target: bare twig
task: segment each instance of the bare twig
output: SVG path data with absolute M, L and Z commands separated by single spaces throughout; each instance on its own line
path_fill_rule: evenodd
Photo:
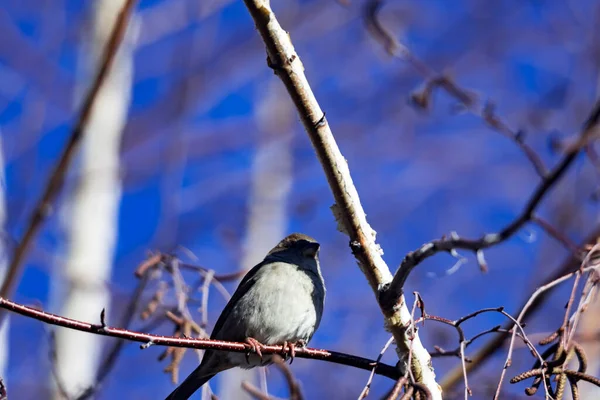
M 492 333 L 499 333 L 505 336 L 511 335 L 513 330 L 509 331 L 503 328 L 499 325 L 490 328 L 485 330 L 473 336 L 472 338 L 465 341 L 465 348 L 471 345 L 475 341 L 480 338 Z M 435 346 L 436 353 L 432 353 L 432 357 L 447 357 L 449 356 L 461 358 L 461 354 L 464 354 L 464 352 L 459 345 L 458 347 L 452 350 L 446 350 L 438 346 Z M 528 339 L 525 337 L 517 329 L 517 336 L 522 339 L 525 345 L 529 347 L 529 345 L 527 342 Z M 471 358 L 464 356 L 465 363 L 472 363 L 473 361 Z M 463 374 L 465 372 L 463 367 Z
M 231 294 L 229 292 L 223 285 L 221 279 L 219 279 L 219 277 L 224 275 L 213 275 L 211 280 L 212 284 L 226 301 L 227 301 L 231 298 Z M 210 274 L 210 270 L 208 271 L 201 271 L 200 273 L 203 277 L 203 281 Z M 243 271 L 246 272 L 248 271 Z
M 527 310 L 535 301 L 538 296 L 555 286 L 581 273 L 589 272 L 597 268 L 594 266 L 592 267 L 582 268 L 582 269 L 565 275 L 539 288 L 533 293 L 520 313 L 516 320 L 517 323 L 521 323 L 527 312 Z M 511 363 L 511 359 L 514 346 L 515 336 L 514 331 L 510 343 L 504 367 L 501 374 L 494 399 L 498 399 L 499 397 L 502 385 L 507 369 Z M 546 385 L 546 379 L 544 375 L 546 369 L 542 369 L 542 379 Z M 542 356 L 541 363 L 545 362 L 544 361 Z M 548 388 L 546 387 L 546 393 L 548 393 Z
M 262 392 L 261 390 L 251 383 L 247 381 L 243 381 L 242 384 L 242 389 L 244 390 L 255 399 L 258 400 L 275 400 L 267 394 Z
M 486 343 L 471 357 L 472 362 L 467 365 L 467 370 L 471 372 L 483 366 L 485 361 L 502 348 L 502 346 L 507 338 L 507 335 L 501 334 Z M 566 274 L 572 273 L 580 268 L 581 262 L 579 258 L 572 255 L 566 259 L 556 271 L 546 281 L 546 285 L 558 279 L 562 278 Z M 524 312 L 524 318 L 530 317 L 539 310 L 556 286 L 550 286 L 547 291 L 540 293 L 532 302 L 529 298 L 521 307 L 522 312 Z M 451 371 L 443 380 L 442 385 L 445 391 L 451 391 L 453 387 L 462 381 L 462 368 L 459 366 Z M 587 237 L 584 243 L 595 243 L 598 236 L 600 236 L 600 227 L 598 227 Z M 511 323 L 503 325 L 502 331 L 513 331 L 515 325 Z
M 209 349 L 242 353 L 247 352 L 247 344 L 215 340 L 164 336 L 144 333 L 97 324 L 93 324 L 60 316 L 37 309 L 19 304 L 0 297 L 0 308 L 49 324 L 75 330 L 142 343 L 141 347 L 146 348 L 152 345 L 199 349 Z M 376 374 L 393 379 L 398 379 L 399 373 L 395 367 L 368 359 L 347 354 L 326 350 L 310 348 L 296 348 L 295 353 L 296 357 L 326 361 L 369 371 L 377 364 Z M 265 346 L 261 348 L 262 354 L 282 354 L 289 350 L 281 346 Z
M 288 385 L 289 393 L 289 400 L 302 400 L 305 398 L 302 394 L 300 386 L 297 380 L 294 376 L 290 368 L 283 358 L 278 355 L 274 355 L 272 359 L 276 367 L 281 371 L 285 378 Z M 379 360 L 376 361 L 379 362 Z
M 375 370 L 376 366 L 374 366 L 369 376 L 368 380 L 360 394 L 357 400 L 361 400 L 367 397 L 369 393 L 373 378 L 375 374 Z M 388 340 L 380 352 L 377 358 L 376 362 L 379 363 L 387 350 L 394 340 L 393 336 L 388 339 Z
M 491 102 L 481 103 L 474 97 L 472 93 L 456 84 L 451 78 L 445 75 L 439 74 L 414 55 L 406 46 L 398 42 L 393 36 L 383 25 L 377 16 L 383 5 L 383 0 L 370 0 L 365 4 L 364 15 L 365 25 L 374 38 L 382 44 L 387 53 L 391 56 L 396 57 L 410 64 L 423 78 L 427 80 L 422 91 L 412 95 L 413 103 L 425 109 L 429 106 L 434 89 L 439 88 L 443 89 L 463 106 L 465 110 L 479 117 L 492 129 L 514 142 L 524 154 L 532 165 L 539 177 L 544 178 L 546 174 L 546 170 L 542 160 L 531 147 L 524 142 L 523 133 L 510 128 L 508 124 L 495 114 L 495 108 Z
M 213 278 L 221 282 L 235 281 L 240 279 L 247 273 L 249 269 L 243 268 L 235 272 L 220 274 L 215 274 Z M 178 267 L 181 269 L 185 269 L 195 271 L 203 275 L 204 276 L 212 271 L 210 268 L 194 265 L 186 263 L 180 262 Z
M 534 221 L 550 235 L 560 241 L 578 257 L 580 253 L 576 247 L 544 221 L 539 219 L 535 220 L 534 212 L 546 195 L 567 170 L 584 147 L 589 148 L 590 138 L 594 138 L 600 112 L 600 103 L 596 104 L 575 145 L 569 146 L 564 157 L 550 173 L 546 174 L 545 168 L 539 157 L 530 147 L 523 142 L 523 135 L 519 132 L 514 132 L 494 114 L 494 106 L 489 103 L 480 106 L 473 95 L 461 88 L 451 78 L 438 74 L 413 55 L 408 48 L 397 42 L 376 17 L 382 5 L 381 0 L 368 1 L 365 11 L 365 20 L 374 37 L 382 43 L 390 55 L 397 56 L 408 62 L 428 80 L 422 92 L 414 96 L 416 103 L 426 108 L 434 89 L 440 87 L 457 100 L 468 110 L 479 116 L 491 127 L 515 142 L 528 158 L 542 180 L 521 213 L 513 222 L 497 233 L 488 235 L 476 240 L 465 240 L 456 236 L 426 243 L 418 250 L 407 255 L 397 272 L 389 289 L 389 294 L 392 299 L 401 293 L 405 281 L 414 267 L 428 257 L 442 251 L 450 252 L 458 248 L 470 250 L 476 253 L 479 264 L 484 266 L 483 249 L 499 244 L 513 235 L 528 222 Z M 504 339 L 504 335 L 494 342 L 498 346 Z M 463 376 L 467 369 L 462 356 Z M 453 373 L 454 383 L 458 381 L 458 373 Z M 516 330 L 513 329 L 513 341 Z
M 204 277 L 204 281 L 201 290 L 202 294 L 201 315 L 201 322 L 202 326 L 206 326 L 208 323 L 208 303 L 210 286 L 215 274 L 214 270 L 210 270 Z
M 166 311 L 166 317 L 174 323 L 175 327 L 174 337 L 183 338 L 193 338 L 191 337 L 205 338 L 209 337 L 203 328 L 190 319 L 184 314 L 176 314 L 171 311 Z M 179 380 L 179 366 L 186 352 L 187 348 L 169 347 L 159 356 L 159 362 L 170 356 L 171 361 L 164 371 L 171 374 L 171 379 L 173 383 L 177 383 Z
M 454 321 L 452 321 L 442 317 L 425 314 L 417 322 L 428 320 L 439 322 L 454 327 L 459 336 L 459 348 L 452 353 L 457 353 L 461 360 L 461 365 L 465 389 L 464 396 L 466 400 L 473 393 L 469 387 L 467 376 L 467 363 L 465 355 L 465 347 L 469 344 L 476 338 L 486 333 L 498 331 L 500 327 L 495 327 L 482 333 L 477 335 L 471 340 L 467 340 L 463 330 L 461 324 L 483 313 L 496 312 L 503 315 L 512 321 L 516 325 L 512 335 L 518 335 L 530 349 L 540 362 L 543 362 L 543 358 L 529 339 L 526 334 L 521 323 L 505 311 L 503 307 L 486 308 L 475 311 Z
M 567 237 L 559 231 L 547 221 L 535 215 L 531 217 L 531 221 L 538 225 L 541 228 L 550 236 L 559 242 L 567 249 L 577 256 L 581 254 L 582 250 L 574 243 Z
M 378 303 L 384 315 L 386 328 L 392 333 L 397 345 L 397 352 L 401 362 L 405 364 L 412 345 L 415 361 L 410 366 L 417 381 L 424 383 L 435 400 L 441 399 L 441 391 L 435 380 L 435 374 L 431 365 L 431 358 L 417 336 L 412 342 L 406 339 L 406 330 L 410 323 L 410 314 L 401 292 L 394 298 L 388 296 L 385 301 L 381 301 L 380 292 L 392 279 L 389 269 L 381 257 L 382 251 L 375 241 L 375 231 L 369 226 L 356 189 L 353 183 L 348 166 L 338 147 L 324 113 L 321 109 L 306 78 L 302 64 L 291 42 L 289 34 L 281 28 L 267 0 L 244 0 L 245 3 L 266 46 L 269 65 L 284 84 L 298 112 L 323 168 L 336 203 L 332 208 L 340 230 L 349 236 L 351 249 L 362 271 L 378 299 Z
M 520 214 L 512 222 L 496 233 L 489 233 L 478 239 L 467 239 L 454 235 L 430 242 L 423 245 L 418 249 L 408 254 L 402 262 L 388 290 L 389 294 L 392 298 L 402 291 L 403 286 L 411 271 L 424 260 L 440 252 L 449 252 L 455 249 L 463 249 L 472 251 L 476 253 L 482 250 L 499 244 L 510 238 L 526 224 L 532 220 L 535 211 L 547 194 L 564 175 L 582 149 L 572 146 L 571 152 L 567 153 L 559 163 L 550 171 L 533 192 Z M 579 136 L 587 136 L 598 124 L 600 117 L 600 100 L 595 105 Z
M 86 390 L 81 395 L 77 397 L 77 400 L 85 400 L 94 396 L 114 367 L 123 347 L 126 342 L 123 340 L 117 340 L 110 349 L 105 357 L 99 366 L 94 385 Z M 145 269 L 135 290 L 120 321 L 119 325 L 127 329 L 131 323 L 134 317 L 147 284 L 151 278 L 152 273 L 155 269 Z
M 534 151 L 523 142 L 521 132 L 514 132 L 494 114 L 494 108 L 488 103 L 483 108 L 479 107 L 471 94 L 457 85 L 447 77 L 438 75 L 401 44 L 387 31 L 378 18 L 378 14 L 383 4 L 381 0 L 371 0 L 365 7 L 365 21 L 368 28 L 376 40 L 380 41 L 390 55 L 397 56 L 408 62 L 428 80 L 421 103 L 426 102 L 434 87 L 441 87 L 463 104 L 470 111 L 480 116 L 493 128 L 516 143 L 527 156 L 542 180 L 530 198 L 520 215 L 504 228 L 496 233 L 488 234 L 479 239 L 463 239 L 456 235 L 427 243 L 406 256 L 399 268 L 390 287 L 389 296 L 394 299 L 401 291 L 405 281 L 414 267 L 427 258 L 439 252 L 447 252 L 456 249 L 467 249 L 476 253 L 482 259 L 482 250 L 498 244 L 508 239 L 527 223 L 533 219 L 534 212 L 547 193 L 564 174 L 581 150 L 583 146 L 570 146 L 563 160 L 551 171 L 547 173 L 540 159 Z M 600 103 L 597 103 L 579 138 L 592 137 L 600 115 Z M 548 226 L 542 224 L 545 230 Z M 551 235 L 556 232 L 550 230 Z
M 396 382 L 389 394 L 385 397 L 386 399 L 387 400 L 396 400 L 400 394 L 405 385 L 408 383 L 408 378 L 404 376 L 403 376 Z M 414 389 L 410 386 L 406 391 L 406 393 L 412 393 Z
M 16 248 L 10 264 L 7 270 L 5 279 L 0 289 L 0 297 L 5 298 L 10 297 L 12 291 L 20 276 L 24 259 L 29 248 L 42 224 L 52 211 L 53 203 L 61 188 L 68 168 L 82 138 L 91 115 L 96 98 L 108 74 L 118 48 L 125 34 L 129 19 L 137 0 L 126 0 L 116 19 L 113 29 L 104 51 L 97 74 L 84 100 L 81 111 L 65 147 L 49 179 L 42 196 L 35 208 L 29 220 L 25 233 Z M 4 314 L 0 311 L 0 325 Z

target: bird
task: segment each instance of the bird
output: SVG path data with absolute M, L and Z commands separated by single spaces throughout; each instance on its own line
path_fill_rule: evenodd
M 261 355 L 261 345 L 283 345 L 293 359 L 295 346 L 306 346 L 319 326 L 323 313 L 326 291 L 319 261 L 320 244 L 312 237 L 299 233 L 293 233 L 283 239 L 270 251 L 262 261 L 251 269 L 244 277 L 223 310 L 214 327 L 210 338 L 216 340 L 245 342 L 250 350 L 247 354 L 206 349 L 200 365 L 164 400 L 183 400 L 189 397 L 219 372 L 235 367 L 239 367 L 247 369 L 272 364 L 272 355 Z

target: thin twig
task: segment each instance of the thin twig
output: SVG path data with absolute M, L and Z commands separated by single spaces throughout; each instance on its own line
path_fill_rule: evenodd
M 260 391 L 261 390 L 251 383 L 247 381 L 243 381 L 241 385 L 243 390 L 245 391 L 255 399 L 258 400 L 273 400 L 269 395 L 264 393 Z
M 465 110 L 479 117 L 492 129 L 514 142 L 528 159 L 539 177 L 544 178 L 546 174 L 546 169 L 542 160 L 531 147 L 524 142 L 523 133 L 510 128 L 508 124 L 495 114 L 494 105 L 489 101 L 483 104 L 475 99 L 472 93 L 456 84 L 452 79 L 435 71 L 418 58 L 403 44 L 399 43 L 383 25 L 378 16 L 383 4 L 383 0 L 371 0 L 366 3 L 363 15 L 366 27 L 375 39 L 382 44 L 386 51 L 390 56 L 398 58 L 410 64 L 423 78 L 427 80 L 422 91 L 413 95 L 413 101 L 421 107 L 425 108 L 429 105 L 431 96 L 435 88 L 442 88 L 463 106 Z
M 123 340 L 117 340 L 107 354 L 99 366 L 94 385 L 79 396 L 76 400 L 85 400 L 94 396 L 114 367 L 123 347 L 127 343 Z M 120 321 L 119 325 L 127 329 L 131 323 L 137 310 L 144 291 L 152 275 L 153 269 L 146 269 L 143 274 L 134 292 Z
M 468 371 L 471 372 L 483 366 L 485 361 L 501 349 L 508 336 L 506 335 L 499 335 L 484 344 L 475 354 L 470 357 L 472 361 L 467 367 Z M 545 282 L 545 284 L 551 283 L 569 273 L 579 270 L 581 263 L 581 259 L 572 255 L 565 260 Z M 529 298 L 522 304 L 520 308 L 524 313 L 524 318 L 532 316 L 535 312 L 539 311 L 544 303 L 549 297 L 551 293 L 555 290 L 556 286 L 552 286 L 546 291 L 541 293 L 531 302 Z M 445 392 L 451 392 L 456 385 L 462 381 L 462 367 L 459 366 L 448 373 L 442 381 L 442 386 Z M 583 243 L 596 243 L 596 238 L 600 236 L 600 227 L 596 227 L 592 233 L 587 237 Z M 498 331 L 514 332 L 515 324 L 507 323 Z
M 89 323 L 64 317 L 34 308 L 22 305 L 0 297 L 0 308 L 49 324 L 75 330 L 142 343 L 141 347 L 146 348 L 152 345 L 199 349 L 209 349 L 242 353 L 247 352 L 247 344 L 243 343 L 215 340 L 166 336 L 157 335 Z M 365 358 L 338 352 L 320 349 L 308 348 L 296 348 L 295 353 L 296 357 L 326 361 L 369 371 L 377 364 L 376 374 L 396 380 L 399 376 L 397 368 Z M 283 354 L 288 350 L 281 345 L 273 346 L 264 345 L 261 349 L 263 354 Z
M 465 399 L 472 394 L 471 390 L 468 385 L 467 372 L 467 368 L 465 356 L 465 347 L 471 342 L 467 340 L 463 330 L 461 324 L 483 313 L 495 312 L 500 313 L 509 319 L 514 323 L 515 327 L 513 331 L 513 337 L 518 335 L 530 349 L 533 354 L 541 364 L 544 360 L 526 334 L 520 321 L 504 311 L 504 307 L 498 307 L 496 308 L 486 308 L 475 311 L 454 321 L 442 317 L 425 314 L 416 323 L 426 320 L 430 320 L 446 324 L 455 328 L 459 336 L 459 345 L 458 354 L 461 359 L 461 365 L 463 377 L 465 384 Z M 498 331 L 499 327 L 495 327 L 482 333 L 488 333 L 494 331 Z M 505 364 L 505 368 L 511 363 L 507 360 Z M 482 336 L 479 333 L 475 338 Z
M 213 278 L 221 282 L 235 281 L 240 279 L 250 270 L 243 268 L 235 272 L 220 274 L 215 274 Z M 212 269 L 204 267 L 190 264 L 186 263 L 180 262 L 179 267 L 182 269 L 186 269 L 196 271 L 204 276 L 212 270 Z
M 374 366 L 372 369 L 366 384 L 365 385 L 358 398 L 358 400 L 362 400 L 368 396 L 370 389 L 375 373 L 375 368 L 378 366 Z M 385 353 L 394 340 L 393 336 L 388 339 L 388 340 L 380 352 L 377 358 L 376 362 L 379 363 L 383 357 Z
M 408 382 L 408 378 L 404 376 L 397 381 L 390 392 L 385 398 L 387 400 L 396 400 L 400 394 L 403 388 L 407 383 Z M 407 394 L 410 389 L 412 389 L 412 387 L 411 387 L 410 386 L 408 390 L 407 388 Z
M 535 223 L 542 229 L 550 236 L 560 243 L 567 249 L 573 253 L 571 254 L 578 255 L 582 253 L 581 249 L 577 245 L 548 222 L 543 219 L 535 215 L 531 217 L 531 222 Z
M 283 358 L 278 355 L 274 355 L 272 360 L 277 368 L 281 371 L 285 378 L 288 385 L 289 393 L 289 400 L 303 400 L 304 396 L 303 395 L 299 384 L 297 380 L 294 376 L 290 368 Z
M 204 282 L 201 288 L 202 295 L 201 312 L 201 324 L 205 327 L 208 323 L 208 304 L 210 288 L 215 273 L 214 270 L 210 270 L 204 277 Z
M 408 254 L 402 262 L 385 296 L 396 297 L 402 290 L 404 283 L 413 269 L 426 259 L 440 252 L 449 252 L 456 249 L 463 249 L 472 251 L 476 253 L 482 250 L 499 244 L 510 238 L 526 224 L 531 221 L 535 211 L 547 194 L 564 175 L 582 149 L 573 146 L 569 152 L 563 158 L 536 187 L 520 214 L 513 221 L 496 233 L 489 233 L 478 239 L 467 239 L 454 235 L 430 242 L 423 245 L 418 249 Z M 595 105 L 579 136 L 585 136 L 596 127 L 600 118 L 600 100 Z
M 535 302 L 536 298 L 548 290 L 554 287 L 580 273 L 579 269 L 578 271 L 567 274 L 544 285 L 537 289 L 530 297 L 525 306 L 524 306 L 516 320 L 517 323 L 521 323 L 529 307 Z M 511 363 L 511 359 L 514 346 L 515 337 L 517 337 L 513 331 L 504 367 L 501 374 L 494 399 L 498 399 L 500 394 L 501 388 L 507 369 Z M 582 269 L 581 272 L 589 272 L 596 267 L 588 267 Z M 543 364 L 543 357 L 541 361 Z M 548 391 L 546 387 L 546 394 Z

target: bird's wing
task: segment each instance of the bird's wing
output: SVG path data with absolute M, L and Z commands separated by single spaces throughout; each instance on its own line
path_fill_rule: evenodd
M 242 341 L 246 339 L 245 337 L 221 337 L 220 332 L 223 327 L 233 308 L 244 295 L 245 295 L 255 282 L 257 273 L 260 269 L 267 261 L 266 259 L 260 263 L 253 267 L 243 278 L 232 296 L 221 313 L 214 327 L 211 335 L 211 339 L 234 340 Z
M 217 373 L 234 366 L 221 352 L 210 350 L 206 350 L 200 365 L 169 395 L 166 400 L 181 400 L 186 399 L 191 396 L 194 392 Z M 214 327 L 211 335 L 211 339 L 216 339 L 236 341 L 242 341 L 246 339 L 245 337 L 236 337 L 233 329 L 226 332 L 226 338 L 221 334 L 221 330 L 230 315 L 233 308 L 252 286 L 257 278 L 256 274 L 268 260 L 264 260 L 249 271 L 241 281 L 236 290 L 221 313 Z

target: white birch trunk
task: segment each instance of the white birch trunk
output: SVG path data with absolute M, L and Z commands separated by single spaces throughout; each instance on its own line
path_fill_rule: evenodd
M 257 145 L 252 167 L 251 188 L 246 236 L 241 264 L 243 268 L 250 268 L 262 260 L 269 250 L 286 235 L 288 223 L 288 196 L 291 188 L 293 177 L 293 160 L 290 131 L 294 121 L 292 104 L 278 82 L 273 82 L 266 93 L 259 93 L 259 106 L 257 118 L 259 130 Z M 244 380 L 257 384 L 260 369 L 247 370 L 236 368 L 220 374 L 220 397 L 224 400 L 250 400 L 254 397 L 247 394 L 240 386 Z
M 132 76 L 132 41 L 125 40 L 117 54 L 110 72 L 98 94 L 89 124 L 82 143 L 78 180 L 73 189 L 73 194 L 63 215 L 68 247 L 65 265 L 57 265 L 53 285 L 55 305 L 59 314 L 73 318 L 98 323 L 102 308 L 109 309 L 110 293 L 107 285 L 110 279 L 117 233 L 119 203 L 121 195 L 119 160 L 121 137 L 126 120 L 130 99 Z M 59 380 L 68 395 L 77 395 L 94 384 L 103 347 L 101 337 L 59 328 L 56 332 L 56 369 Z M 99 0 L 95 6 L 93 20 L 93 32 L 86 57 L 86 84 L 93 77 L 117 16 L 125 0 Z M 55 391 L 54 398 L 60 398 L 59 392 Z

